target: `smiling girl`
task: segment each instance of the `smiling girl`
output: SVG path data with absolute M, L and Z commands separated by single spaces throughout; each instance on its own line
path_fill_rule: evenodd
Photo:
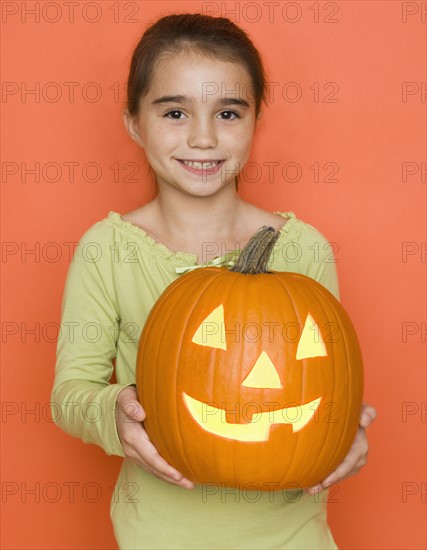
M 268 212 L 242 200 L 237 193 L 238 175 L 249 158 L 254 132 L 265 100 L 266 80 L 260 55 L 246 34 L 228 19 L 192 14 L 166 15 L 145 31 L 133 54 L 128 81 L 127 104 L 122 116 L 129 136 L 142 148 L 156 179 L 157 193 L 153 201 L 123 215 L 113 211 L 86 231 L 79 243 L 68 273 L 62 308 L 62 325 L 78 327 L 97 326 L 96 336 L 59 340 L 52 401 L 65 409 L 56 422 L 65 432 L 102 447 L 107 454 L 125 458 L 111 502 L 111 517 L 120 549 L 213 548 L 337 549 L 326 519 L 327 492 L 324 487 L 357 473 L 366 461 L 368 450 L 365 429 L 375 418 L 375 408 L 363 405 L 359 431 L 345 462 L 318 486 L 308 491 L 271 492 L 196 485 L 161 458 L 144 430 L 144 404 L 138 402 L 135 387 L 135 368 L 138 340 L 150 310 L 164 289 L 188 268 L 196 268 L 213 260 L 208 251 L 219 250 L 223 265 L 246 244 L 251 236 L 264 224 L 281 231 L 268 267 L 273 270 L 299 272 L 314 278 L 338 297 L 337 273 L 325 237 L 290 211 Z M 302 252 L 298 261 L 289 262 L 283 248 L 293 242 Z M 117 383 L 110 383 L 114 357 Z M 315 263 L 313 256 L 313 244 L 322 253 Z M 90 407 L 97 412 L 96 421 L 87 416 Z M 72 419 L 68 413 L 65 404 L 74 403 Z

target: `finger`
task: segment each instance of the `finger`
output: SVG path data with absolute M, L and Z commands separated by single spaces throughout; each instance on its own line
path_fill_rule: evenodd
M 321 492 L 327 488 L 328 487 L 324 487 L 322 484 L 318 484 L 318 485 L 305 489 L 305 492 L 311 495 Z
M 126 416 L 132 420 L 136 422 L 141 422 L 145 420 L 146 414 L 144 410 L 137 400 L 133 399 L 128 399 L 123 403 L 121 407 Z
M 321 484 L 325 488 L 346 478 L 357 474 L 367 461 L 366 457 L 367 453 L 356 453 L 350 454 L 344 460 L 331 475 L 326 478 Z
M 321 492 L 325 490 L 334 484 L 339 482 L 341 478 L 339 478 L 337 474 L 337 469 L 336 471 L 323 481 L 317 485 L 310 487 L 305 490 L 308 494 L 313 495 Z
M 352 476 L 357 474 L 360 470 L 366 463 L 366 459 L 362 458 L 349 467 L 343 464 L 338 467 L 333 474 L 327 478 L 324 482 L 322 482 L 323 487 L 327 487 L 344 479 Z
M 193 486 L 193 483 L 187 479 L 179 472 L 175 468 L 168 464 L 164 458 L 160 456 L 160 455 L 148 438 L 148 437 L 145 431 L 144 434 L 145 443 L 137 450 L 141 458 L 155 475 L 162 476 L 169 481 L 176 483 L 183 484 L 186 486 Z
M 165 459 L 162 458 L 151 442 L 147 440 L 143 448 L 140 449 L 140 454 L 142 458 L 147 464 L 151 468 L 161 474 L 172 478 L 178 480 L 182 478 L 182 475 L 174 468 L 167 463 Z
M 154 467 L 143 458 L 141 456 L 140 452 L 138 452 L 134 446 L 124 446 L 126 456 L 133 462 L 144 469 L 151 474 L 159 479 L 188 489 L 192 489 L 194 487 L 194 483 L 180 475 L 171 477 L 168 473 L 163 473 L 156 467 Z
M 159 472 L 158 470 L 151 467 L 147 463 L 143 462 L 141 465 L 149 472 L 157 478 L 172 484 L 180 486 L 188 489 L 192 489 L 194 487 L 194 483 L 181 475 L 179 479 L 164 474 Z
M 360 427 L 354 443 L 349 452 L 340 465 L 326 478 L 319 484 L 306 489 L 307 494 L 314 494 L 324 490 L 333 484 L 337 483 L 345 478 L 356 474 L 367 462 L 368 447 L 363 428 Z
M 359 425 L 364 428 L 365 428 L 371 425 L 376 418 L 377 414 L 377 412 L 375 408 L 374 407 L 367 404 L 363 403 L 361 412 Z
M 160 473 L 157 469 L 153 468 L 148 464 L 144 461 L 142 461 L 139 457 L 135 457 L 138 458 L 134 461 L 140 466 L 141 466 L 148 472 L 157 478 L 172 484 L 183 487 L 188 489 L 192 489 L 194 487 L 194 483 L 187 479 L 183 477 L 180 479 L 176 479 L 167 475 Z

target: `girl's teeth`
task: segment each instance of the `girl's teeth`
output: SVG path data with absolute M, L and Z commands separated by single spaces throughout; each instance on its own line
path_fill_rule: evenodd
M 220 161 L 215 161 L 207 163 L 194 162 L 190 161 L 183 161 L 183 163 L 191 167 L 202 169 L 202 168 L 207 169 L 215 167 L 219 162 Z

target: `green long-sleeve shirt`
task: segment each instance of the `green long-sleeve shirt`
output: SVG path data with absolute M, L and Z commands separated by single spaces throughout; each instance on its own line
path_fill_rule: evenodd
M 55 377 L 51 398 L 54 418 L 65 432 L 102 447 L 107 454 L 125 457 L 117 430 L 115 408 L 118 393 L 125 387 L 135 383 L 135 368 L 138 340 L 150 309 L 166 287 L 181 275 L 176 272 L 175 267 L 195 265 L 197 259 L 194 254 L 170 251 L 165 245 L 156 242 L 142 229 L 122 219 L 118 213 L 110 212 L 106 218 L 96 223 L 85 232 L 77 247 L 67 275 L 62 308 L 61 335 L 58 341 Z M 157 479 L 129 460 L 124 458 L 117 485 L 128 488 L 128 498 L 111 498 L 111 516 L 118 545 L 121 549 L 212 548 L 232 548 L 333 549 L 337 548 L 326 521 L 327 492 L 311 496 L 292 490 L 271 492 L 200 486 L 187 490 Z M 274 212 L 284 217 L 284 224 L 269 263 L 269 269 L 302 273 L 318 281 L 339 298 L 336 268 L 330 244 L 314 227 L 298 219 L 293 212 Z M 117 383 L 110 383 L 114 357 Z

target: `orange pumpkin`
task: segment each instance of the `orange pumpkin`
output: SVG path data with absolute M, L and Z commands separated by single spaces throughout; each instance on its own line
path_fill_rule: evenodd
M 161 455 L 184 475 L 197 483 L 216 483 L 232 487 L 278 490 L 293 485 L 303 488 L 319 483 L 340 464 L 350 449 L 358 428 L 363 392 L 363 365 L 359 344 L 351 320 L 338 300 L 323 286 L 309 277 L 294 273 L 267 271 L 267 262 L 279 233 L 263 226 L 242 251 L 238 261 L 232 270 L 222 267 L 203 267 L 187 273 L 166 288 L 150 312 L 139 341 L 136 376 L 138 398 L 146 412 L 145 430 Z

